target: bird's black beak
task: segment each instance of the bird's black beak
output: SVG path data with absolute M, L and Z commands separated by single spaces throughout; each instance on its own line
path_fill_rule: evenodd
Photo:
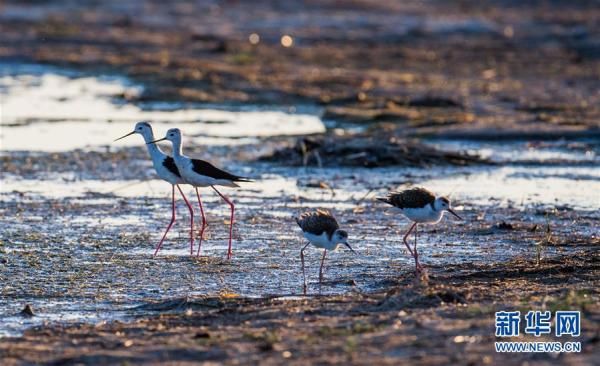
M 348 247 L 352 253 L 357 254 L 353 249 L 348 243 L 344 243 L 346 247 Z
M 167 139 L 165 138 L 167 137 L 160 139 L 149 142 L 146 144 L 153 144 Z
M 114 140 L 113 142 L 115 142 L 131 135 L 137 132 L 133 131 L 121 137 Z
M 450 208 L 447 209 L 448 211 L 449 212 L 457 218 L 461 220 L 463 220 L 457 213 Z

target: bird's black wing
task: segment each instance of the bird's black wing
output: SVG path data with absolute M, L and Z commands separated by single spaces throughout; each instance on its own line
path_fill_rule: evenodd
M 339 228 L 337 221 L 331 213 L 327 211 L 323 210 L 318 210 L 316 211 L 303 213 L 296 221 L 302 230 L 309 233 L 316 235 L 320 235 L 325 231 L 329 237 Z
M 210 177 L 215 179 L 224 180 L 228 180 L 234 182 L 250 182 L 251 180 L 247 178 L 239 176 L 234 175 L 218 168 L 208 162 L 201 160 L 196 159 L 192 159 L 193 171 L 199 174 Z
M 424 207 L 429 204 L 432 205 L 435 200 L 435 195 L 429 191 L 423 188 L 418 187 L 406 190 L 399 192 L 390 193 L 387 197 L 383 198 L 376 198 L 379 200 L 401 209 L 410 208 L 419 208 Z
M 181 177 L 178 169 L 175 163 L 173 158 L 169 156 L 167 156 L 163 161 L 162 165 L 168 170 L 172 173 L 178 177 Z

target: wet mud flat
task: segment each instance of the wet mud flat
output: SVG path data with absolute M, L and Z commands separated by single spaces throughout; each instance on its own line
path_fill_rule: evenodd
M 288 298 L 273 298 L 191 297 L 171 300 L 146 307 L 154 314 L 125 323 L 115 322 L 65 327 L 55 326 L 27 331 L 22 338 L 8 338 L 0 342 L 0 353 L 6 365 L 26 363 L 71 364 L 109 364 L 159 362 L 217 362 L 227 364 L 258 362 L 262 364 L 366 363 L 395 364 L 406 362 L 433 365 L 446 363 L 459 364 L 540 364 L 593 365 L 598 358 L 599 309 L 597 250 L 587 247 L 565 256 L 558 256 L 539 265 L 525 258 L 486 265 L 463 265 L 430 267 L 429 281 L 415 282 L 409 274 L 400 274 L 390 279 L 387 291 L 367 294 L 356 293 L 344 295 Z M 498 309 L 523 309 L 524 304 L 559 309 L 580 310 L 582 315 L 582 353 L 557 355 L 499 354 L 493 351 L 494 312 Z
M 168 184 L 154 180 L 142 146 L 105 153 L 115 165 L 91 164 L 80 178 L 69 180 L 73 164 L 67 159 L 53 159 L 54 153 L 35 153 L 61 166 L 50 178 L 45 170 L 15 163 L 9 171 L 5 158 L 1 209 L 2 317 L 4 336 L 0 342 L 0 355 L 5 363 L 140 363 L 154 360 L 240 362 L 260 360 L 268 362 L 364 362 L 366 356 L 379 363 L 406 361 L 434 364 L 442 362 L 492 364 L 505 359 L 493 351 L 495 310 L 532 308 L 582 310 L 582 354 L 509 357 L 506 362 L 535 361 L 542 363 L 589 364 L 598 357 L 599 304 L 598 221 L 597 203 L 584 191 L 574 205 L 553 186 L 556 195 L 546 202 L 543 197 L 531 197 L 493 198 L 488 191 L 479 197 L 460 183 L 454 202 L 465 221 L 444 220 L 441 225 L 421 227 L 419 239 L 420 256 L 430 278 L 415 282 L 413 262 L 400 239 L 408 223 L 372 198 L 389 190 L 418 183 L 447 192 L 458 183 L 446 179 L 457 176 L 477 184 L 476 171 L 484 169 L 484 177 L 497 167 L 419 168 L 293 168 L 249 161 L 242 164 L 260 181 L 229 192 L 238 205 L 233 261 L 225 261 L 227 209 L 214 195 L 204 194 L 209 224 L 200 259 L 189 257 L 187 211 L 179 199 L 178 221 L 157 258 L 150 257 L 169 217 Z M 328 255 L 324 284 L 317 283 L 320 252 L 309 248 L 307 256 L 308 296 L 303 296 L 299 251 L 303 243 L 292 217 L 303 210 L 318 207 L 332 208 L 349 233 L 358 256 L 342 249 Z M 577 175 L 567 170 L 565 182 L 575 192 L 578 178 L 583 187 L 595 188 L 599 179 L 585 169 Z M 527 166 L 504 179 L 519 179 L 519 173 L 535 180 L 535 173 Z M 244 156 L 245 146 L 228 147 L 230 153 Z M 33 317 L 21 313 L 26 303 L 32 305 Z M 23 160 L 33 153 L 4 153 Z M 221 148 L 207 148 L 203 154 L 219 154 Z M 139 183 L 135 174 L 149 180 Z
M 344 121 L 348 124 L 395 127 L 404 135 L 486 138 L 554 138 L 598 135 L 600 97 L 597 86 L 600 80 L 599 9 L 595 2 L 558 0 L 526 3 L 502 0 L 483 5 L 478 1 L 407 1 L 386 3 L 370 0 L 331 3 L 327 1 L 293 2 L 204 2 L 182 1 L 175 4 L 149 0 L 136 2 L 104 1 L 92 5 L 72 1 L 44 2 L 5 1 L 0 9 L 0 57 L 65 66 L 82 70 L 119 72 L 146 86 L 142 94 L 123 93 L 122 99 L 130 102 L 163 101 L 215 103 L 296 105 L 306 103 L 322 105 L 326 121 Z M 286 33 L 292 38 L 292 47 L 282 47 L 281 38 Z

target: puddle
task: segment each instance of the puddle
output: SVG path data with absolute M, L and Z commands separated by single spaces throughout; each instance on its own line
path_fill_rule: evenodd
M 1 100 L 0 123 L 0 149 L 5 150 L 52 151 L 66 151 L 78 148 L 88 148 L 108 145 L 116 138 L 132 130 L 134 123 L 143 119 L 153 122 L 156 136 L 162 136 L 168 128 L 181 127 L 188 137 L 194 137 L 193 143 L 219 145 L 255 142 L 252 138 L 279 135 L 296 135 L 323 132 L 325 128 L 319 117 L 314 114 L 289 113 L 279 110 L 270 110 L 258 108 L 233 111 L 215 109 L 191 108 L 171 103 L 157 103 L 140 106 L 123 102 L 114 98 L 123 95 L 138 95 L 144 88 L 133 84 L 125 78 L 85 76 L 58 69 L 32 65 L 25 67 L 21 65 L 0 64 L 0 96 Z M 140 145 L 136 138 L 121 141 L 118 146 L 129 146 Z
M 429 143 L 439 148 L 447 150 L 462 150 L 472 154 L 476 154 L 485 159 L 490 159 L 497 162 L 524 162 L 547 163 L 577 163 L 600 164 L 600 144 L 594 140 L 581 140 L 575 143 L 564 140 L 559 140 L 541 143 L 517 141 L 487 142 L 460 140 L 437 140 Z
M 587 167 L 582 168 L 572 167 L 532 167 L 515 166 L 490 169 L 467 169 L 459 171 L 453 174 L 447 173 L 439 177 L 423 180 L 420 184 L 436 192 L 441 192 L 461 200 L 467 205 L 490 206 L 505 207 L 510 204 L 522 207 L 527 207 L 544 205 L 549 206 L 562 206 L 584 210 L 594 210 L 600 207 L 600 196 L 593 193 L 600 191 L 600 172 L 597 168 Z
M 79 301 L 71 301 L 67 300 L 59 301 L 55 301 L 47 299 L 32 299 L 27 302 L 33 307 L 35 316 L 31 317 L 25 317 L 18 314 L 22 309 L 17 307 L 22 304 L 18 303 L 8 304 L 3 310 L 12 315 L 0 316 L 2 320 L 2 327 L 0 327 L 0 338 L 20 335 L 24 329 L 55 323 L 98 323 L 102 321 L 117 320 L 125 320 L 127 316 L 134 315 L 123 305 L 119 310 L 115 304 L 101 303 L 86 303 Z

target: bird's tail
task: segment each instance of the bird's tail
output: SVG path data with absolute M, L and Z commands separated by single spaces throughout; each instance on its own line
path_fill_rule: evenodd
M 376 200 L 389 204 L 391 204 L 391 202 L 389 198 L 390 197 L 376 197 Z
M 254 182 L 254 179 L 249 178 L 245 177 L 236 177 L 235 182 Z

